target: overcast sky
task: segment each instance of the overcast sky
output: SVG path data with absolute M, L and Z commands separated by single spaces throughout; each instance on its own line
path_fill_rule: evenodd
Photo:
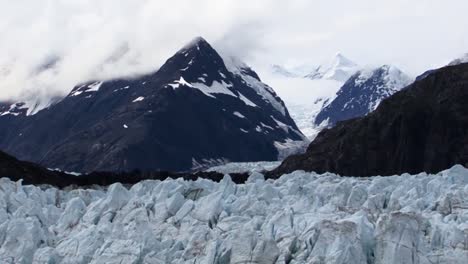
M 254 65 L 264 65 L 273 63 L 287 65 L 310 64 L 315 65 L 327 60 L 339 51 L 361 65 L 394 64 L 411 75 L 415 75 L 429 68 L 440 66 L 468 51 L 468 0 L 328 0 L 324 1 L 304 0 L 290 0 L 286 1 L 264 0 L 109 0 L 0 0 L 0 99 L 36 94 L 43 96 L 70 91 L 74 84 L 90 79 L 135 74 L 150 71 L 158 67 L 183 45 L 195 36 L 203 36 L 214 45 L 237 55 Z M 53 70 L 41 72 L 41 65 L 56 62 Z

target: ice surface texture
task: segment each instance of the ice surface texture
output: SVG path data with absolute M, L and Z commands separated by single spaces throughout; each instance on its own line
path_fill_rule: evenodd
M 0 263 L 328 263 L 395 263 L 468 263 L 468 170 L 460 166 L 434 175 L 427 174 L 363 178 L 346 178 L 331 174 L 320 175 L 298 171 L 275 180 L 265 180 L 260 173 L 254 171 L 246 184 L 235 185 L 228 175 L 219 183 L 201 179 L 196 181 L 171 180 L 141 182 L 128 189 L 120 184 L 115 184 L 106 189 L 81 189 L 67 190 L 23 185 L 4 178 L 0 180 Z

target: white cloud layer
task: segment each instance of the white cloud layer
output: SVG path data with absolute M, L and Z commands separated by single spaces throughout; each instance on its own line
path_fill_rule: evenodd
M 57 94 L 64 95 L 77 83 L 91 79 L 138 74 L 156 69 L 170 56 L 193 37 L 200 35 L 217 46 L 236 54 L 254 64 L 278 63 L 282 64 L 319 63 L 340 51 L 361 64 L 375 64 L 392 63 L 413 74 L 441 65 L 463 53 L 468 51 L 468 30 L 466 16 L 467 0 L 358 0 L 354 1 L 336 0 L 319 1 L 307 0 L 270 1 L 266 0 L 173 0 L 169 1 L 155 0 L 0 0 L 0 100 L 32 96 L 46 97 Z M 55 65 L 44 72 L 45 65 Z

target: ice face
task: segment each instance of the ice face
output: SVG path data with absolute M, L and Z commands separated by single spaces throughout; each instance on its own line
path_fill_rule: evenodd
M 0 179 L 0 263 L 335 263 L 373 263 L 386 264 L 409 263 L 465 263 L 468 258 L 468 170 L 460 166 L 455 167 L 435 175 L 425 174 L 362 178 L 342 177 L 329 173 L 321 175 L 298 171 L 284 176 L 277 180 L 266 180 L 258 171 L 253 173 L 246 183 L 236 185 L 228 174 L 218 183 L 202 179 L 195 181 L 172 180 L 160 181 L 143 181 L 129 188 L 120 184 L 114 184 L 108 188 L 60 190 L 48 187 L 25 186 L 6 179 Z

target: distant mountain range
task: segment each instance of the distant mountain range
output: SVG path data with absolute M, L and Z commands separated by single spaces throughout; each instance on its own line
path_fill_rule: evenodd
M 468 166 L 468 108 L 465 104 L 468 100 L 468 64 L 457 64 L 436 70 L 402 90 L 382 101 L 376 110 L 366 116 L 338 123 L 334 128 L 323 130 L 309 146 L 305 154 L 292 156 L 285 160 L 281 166 L 271 174 L 280 175 L 297 170 L 321 172 L 330 172 L 351 176 L 390 175 L 405 173 L 413 173 L 425 172 L 432 173 L 447 169 L 456 164 Z
M 322 65 L 318 66 L 310 66 L 304 65 L 295 67 L 290 69 L 280 65 L 276 64 L 271 66 L 271 72 L 277 75 L 290 78 L 305 78 L 313 80 L 332 80 L 342 82 L 344 82 L 361 68 L 358 65 L 340 53 L 337 53 L 330 61 Z
M 325 122 L 327 126 L 334 126 L 337 122 L 363 116 L 375 110 L 382 101 L 411 83 L 413 79 L 394 66 L 385 65 L 374 69 L 361 70 L 356 73 L 347 80 L 337 93 L 335 98 L 324 104 L 322 109 L 317 116 L 314 122 L 317 126 Z
M 308 74 L 301 76 L 293 70 L 289 71 L 283 67 L 276 65 L 273 69 L 273 73 L 279 76 L 292 80 L 300 78 L 313 81 L 309 85 L 308 89 L 329 89 L 334 85 L 329 85 L 323 81 L 331 81 L 339 83 L 339 88 L 323 94 L 329 94 L 324 97 L 311 98 L 309 103 L 300 106 L 296 103 L 291 103 L 290 109 L 301 111 L 305 108 L 314 113 L 306 115 L 292 112 L 292 116 L 302 118 L 296 120 L 300 126 L 302 130 L 307 131 L 307 135 L 313 139 L 316 134 L 322 129 L 326 127 L 334 126 L 337 122 L 363 116 L 375 110 L 381 101 L 408 85 L 414 80 L 393 65 L 385 65 L 375 68 L 363 67 L 352 61 L 341 54 L 337 53 L 332 60 L 328 63 L 318 67 Z M 310 119 L 304 122 L 304 117 Z
M 65 97 L 42 111 L 32 114 L 28 105 L 23 103 L 9 103 L 0 106 L 0 148 L 21 159 L 37 162 L 45 166 L 70 171 L 85 172 L 98 170 L 127 171 L 135 169 L 185 171 L 230 161 L 246 161 L 277 160 L 284 145 L 305 140 L 303 136 L 290 116 L 283 102 L 268 85 L 264 84 L 253 70 L 233 57 L 222 57 L 202 38 L 196 38 L 171 57 L 158 71 L 131 79 L 96 80 L 78 85 Z

